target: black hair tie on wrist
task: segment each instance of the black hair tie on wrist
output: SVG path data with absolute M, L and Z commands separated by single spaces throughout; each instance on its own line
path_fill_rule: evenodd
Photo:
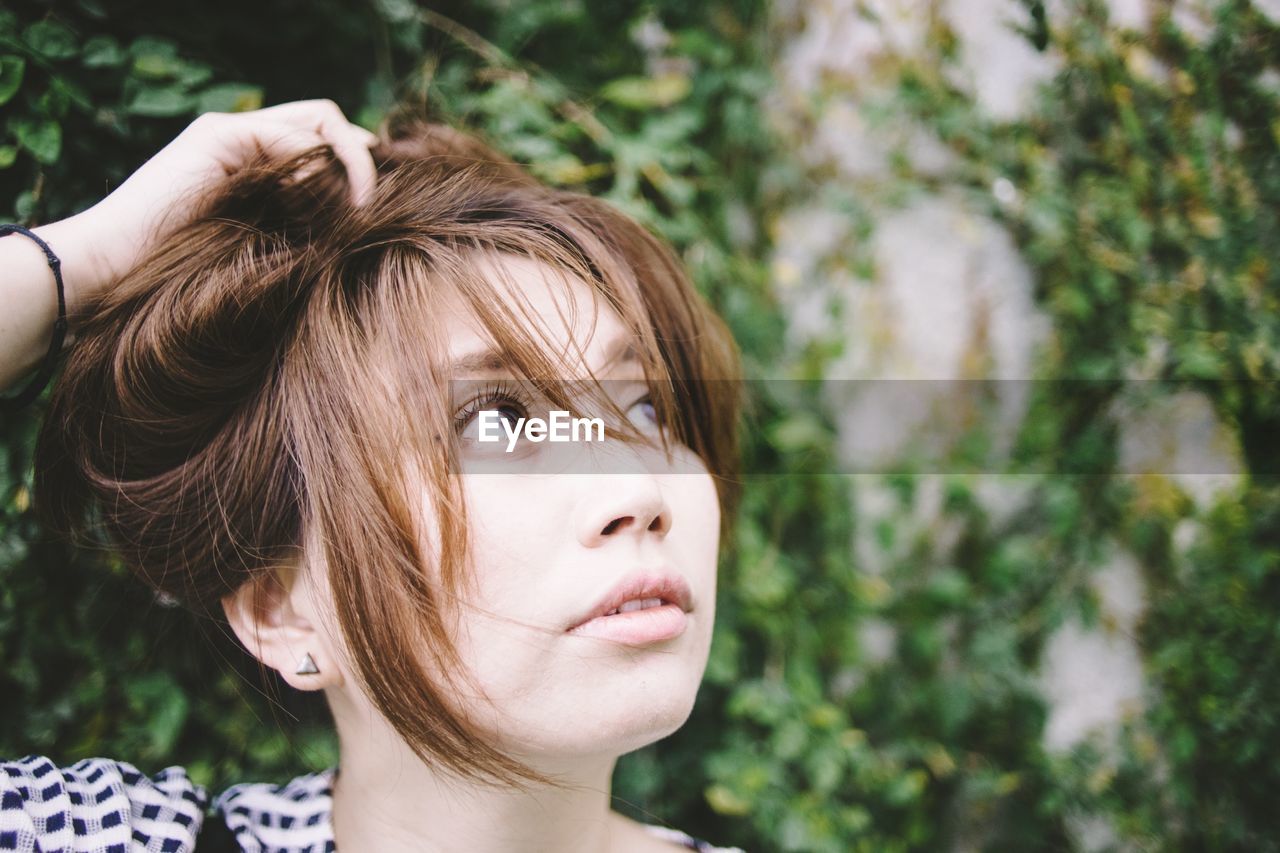
M 56 282 L 58 302 L 58 317 L 54 325 L 53 334 L 48 351 L 39 372 L 28 387 L 15 397 L 0 397 L 0 411 L 14 411 L 27 405 L 35 399 L 47 384 L 53 372 L 56 359 L 61 351 L 67 327 L 64 287 L 61 272 L 61 261 L 54 253 L 47 243 L 27 228 L 14 224 L 0 225 L 0 237 L 16 232 L 24 235 L 35 241 L 43 250 Z

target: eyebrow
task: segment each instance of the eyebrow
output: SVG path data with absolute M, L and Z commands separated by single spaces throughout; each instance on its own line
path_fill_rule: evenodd
M 509 372 L 509 367 L 501 352 L 492 348 L 462 356 L 450 362 L 447 367 L 448 375 L 457 378 L 479 374 Z M 601 373 L 617 365 L 640 362 L 639 353 L 632 340 L 625 337 L 618 337 L 606 347 Z

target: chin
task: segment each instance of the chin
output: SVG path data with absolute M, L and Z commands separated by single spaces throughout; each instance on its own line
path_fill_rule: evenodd
M 688 719 L 693 706 L 691 702 L 678 707 L 673 705 L 653 710 L 641 719 L 630 713 L 625 720 L 596 720 L 587 737 L 587 726 L 574 733 L 572 739 L 542 745 L 539 751 L 542 755 L 554 755 L 565 758 L 585 758 L 594 757 L 614 759 L 662 740 L 678 731 Z
M 649 690 L 635 699 L 635 703 L 621 708 L 616 702 L 609 704 L 620 731 L 633 734 L 627 739 L 635 743 L 626 751 L 631 751 L 668 736 L 681 728 L 691 715 L 697 695 L 697 684 L 690 688 L 666 690 Z
M 566 692 L 565 703 L 555 712 L 547 714 L 536 723 L 530 721 L 525 725 L 523 743 L 510 745 L 529 757 L 577 759 L 592 757 L 613 758 L 642 748 L 670 736 L 685 724 L 693 710 L 701 677 L 701 667 L 694 673 L 687 664 L 682 672 L 653 673 L 629 679 L 601 677 L 589 688 L 584 687 Z M 507 728 L 508 738 L 515 729 Z

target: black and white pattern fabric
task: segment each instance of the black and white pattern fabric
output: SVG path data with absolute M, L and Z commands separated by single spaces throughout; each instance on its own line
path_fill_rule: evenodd
M 330 820 L 333 769 L 324 772 L 300 776 L 281 786 L 263 783 L 250 783 L 234 785 L 218 796 L 214 804 L 215 812 L 225 821 L 243 850 L 252 853 L 286 853 L 332 853 L 335 848 Z
M 44 756 L 32 756 L 0 765 L 0 851 L 43 853 L 194 853 L 205 820 L 223 822 L 244 853 L 333 853 L 335 847 L 330 819 L 334 769 L 300 776 L 283 785 L 249 783 L 230 786 L 211 802 L 204 788 L 192 782 L 182 767 L 170 767 L 149 777 L 130 764 L 102 758 L 86 759 L 68 767 L 59 767 Z M 672 828 L 644 825 L 652 835 L 702 853 L 744 853 L 740 848 L 720 848 Z
M 33 756 L 0 765 L 0 850 L 29 853 L 63 851 L 79 853 L 184 853 L 192 850 L 208 803 L 204 790 L 191 782 L 183 768 L 170 767 L 149 778 L 131 764 L 103 759 L 86 759 L 68 767 L 58 767 L 45 756 Z

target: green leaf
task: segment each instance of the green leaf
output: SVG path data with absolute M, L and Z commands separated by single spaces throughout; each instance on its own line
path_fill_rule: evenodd
M 181 89 L 173 87 L 141 89 L 125 108 L 130 114 L 152 117 L 169 117 L 191 112 L 195 109 L 195 101 L 193 97 Z
M 188 716 L 189 703 L 181 688 L 166 672 L 143 674 L 129 685 L 129 702 L 135 712 L 147 715 L 147 732 L 151 754 L 161 756 L 169 753 Z
M 890 804 L 900 807 L 918 798 L 925 789 L 927 782 L 927 776 L 923 771 L 916 769 L 907 772 L 890 780 L 884 791 L 885 798 Z
M 387 21 L 394 24 L 404 24 L 414 19 L 418 14 L 414 4 L 411 0 L 375 0 L 375 7 Z
M 705 789 L 704 796 L 709 806 L 717 813 L 732 816 L 741 816 L 749 814 L 752 810 L 752 803 L 739 795 L 727 786 L 722 784 L 714 784 Z
M 147 52 L 136 55 L 132 67 L 133 73 L 140 77 L 156 80 L 167 80 L 179 77 L 184 72 L 186 64 L 179 58 L 166 52 Z
M 0 169 L 8 168 L 15 162 L 18 150 L 15 146 L 5 145 L 0 147 Z
M 77 54 L 77 37 L 69 28 L 53 20 L 46 19 L 32 24 L 23 32 L 23 40 L 36 52 L 50 59 L 65 59 Z
M 62 119 L 67 113 L 69 94 L 66 87 L 59 85 L 60 81 L 55 77 L 50 83 L 49 87 L 35 99 L 34 104 L 37 113 L 45 117 L 53 119 Z
M 776 423 L 771 430 L 771 443 L 778 449 L 785 452 L 793 452 L 812 447 L 821 447 L 830 433 L 816 417 L 803 412 L 798 412 Z
M 86 113 L 92 113 L 94 109 L 93 99 L 89 92 L 84 86 L 68 77 L 53 78 L 50 82 L 50 90 L 57 90 L 64 114 L 68 104 L 74 104 Z
M 182 730 L 189 712 L 189 704 L 184 694 L 174 686 L 158 699 L 150 722 L 151 746 L 151 754 L 161 756 L 170 754 L 174 744 Z
M 82 62 L 87 67 L 93 68 L 118 67 L 125 61 L 125 54 L 118 42 L 113 37 L 106 35 L 97 35 L 90 38 L 86 43 L 82 53 Z
M 263 103 L 264 93 L 260 87 L 237 83 L 225 83 L 212 86 L 199 93 L 196 97 L 196 109 L 198 113 L 213 112 L 241 112 L 259 109 Z
M 23 191 L 17 198 L 15 202 L 15 212 L 19 220 L 28 220 L 32 218 L 34 214 L 36 206 L 36 202 L 34 194 L 30 191 Z
M 78 0 L 78 5 L 86 14 L 99 20 L 104 20 L 108 17 L 106 11 L 98 0 Z
M 963 574 L 953 568 L 940 570 L 928 583 L 928 592 L 933 599 L 942 606 L 954 607 L 962 605 L 970 594 L 970 584 Z
M 189 88 L 201 85 L 213 78 L 213 69 L 207 65 L 192 63 L 184 63 L 177 76 L 178 82 Z
M 25 61 L 22 57 L 10 56 L 1 56 L 0 61 L 0 105 L 9 101 L 20 87 L 25 72 Z
M 726 65 L 733 61 L 733 49 L 717 34 L 700 29 L 688 28 L 675 33 L 672 49 L 677 54 L 690 56 L 707 61 L 710 65 L 721 66 Z
M 61 153 L 62 133 L 60 125 L 54 120 L 40 120 L 27 117 L 21 117 L 12 121 L 10 127 L 20 146 L 29 151 L 40 163 L 49 164 L 56 162 Z
M 173 58 L 177 57 L 177 47 L 175 43 L 167 39 L 151 36 L 140 36 L 131 43 L 128 49 L 128 53 L 135 58 L 145 55 L 152 54 Z
M 617 79 L 604 86 L 601 91 L 601 96 L 607 100 L 630 109 L 644 109 L 669 106 L 685 98 L 690 92 L 692 87 L 690 79 L 684 74 L 669 73 L 653 77 L 625 77 Z

